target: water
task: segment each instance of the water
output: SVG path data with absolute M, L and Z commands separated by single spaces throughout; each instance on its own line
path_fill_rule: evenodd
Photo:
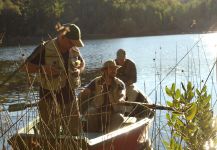
M 83 86 L 100 73 L 99 69 L 106 60 L 116 58 L 116 51 L 120 48 L 125 49 L 128 57 L 136 63 L 138 78 L 136 85 L 142 90 L 155 102 L 159 104 L 165 104 L 166 100 L 169 100 L 165 93 L 165 86 L 171 86 L 172 83 L 176 82 L 179 88 L 181 82 L 186 83 L 190 80 L 197 88 L 201 88 L 206 80 L 208 87 L 208 93 L 212 95 L 212 103 L 215 116 L 217 114 L 216 103 L 216 69 L 214 68 L 210 74 L 210 69 L 211 70 L 216 58 L 216 44 L 215 39 L 217 39 L 217 33 L 210 33 L 208 34 L 189 34 L 185 35 L 153 36 L 141 37 L 119 38 L 95 40 L 84 40 L 85 45 L 86 46 L 80 49 L 83 56 L 86 62 L 86 71 L 82 76 Z M 26 46 L 0 48 L 0 63 L 1 81 L 20 65 L 18 64 L 32 52 L 36 45 Z M 20 73 L 15 77 L 5 86 L 0 89 L 0 97 L 8 100 L 6 105 L 4 107 L 6 108 L 8 104 L 15 103 L 18 97 L 24 101 L 28 96 L 25 92 L 30 90 L 26 81 L 26 76 Z M 165 125 L 165 111 L 158 112 L 157 117 L 162 124 Z M 8 116 L 21 116 L 21 114 L 13 113 Z M 164 149 L 161 143 L 159 149 Z M 16 118 L 11 117 L 13 123 Z M 2 112 L 0 116 L 6 116 Z M 29 110 L 24 110 L 23 114 Z M 4 123 L 1 124 L 3 129 Z M 210 75 L 208 79 L 209 72 Z

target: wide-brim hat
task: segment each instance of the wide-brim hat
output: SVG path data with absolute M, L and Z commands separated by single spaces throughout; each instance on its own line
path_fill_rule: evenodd
M 108 68 L 114 68 L 118 69 L 122 66 L 116 64 L 116 62 L 112 60 L 109 60 L 104 63 L 102 69 L 101 67 L 102 70 Z
M 74 24 L 71 24 L 67 25 L 68 30 L 66 34 L 65 33 L 65 37 L 66 37 L 72 41 L 75 46 L 79 47 L 83 47 L 84 45 L 82 40 L 81 39 L 81 34 L 80 30 L 78 26 Z

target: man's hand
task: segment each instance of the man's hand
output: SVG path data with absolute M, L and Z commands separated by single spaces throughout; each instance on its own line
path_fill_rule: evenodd
M 77 77 L 81 76 L 80 75 L 80 70 L 76 68 L 77 69 L 73 70 L 73 75 Z

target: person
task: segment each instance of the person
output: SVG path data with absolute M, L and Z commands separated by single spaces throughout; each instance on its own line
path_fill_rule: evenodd
M 107 60 L 104 64 L 102 68 L 101 67 L 102 76 L 97 77 L 91 81 L 88 85 L 80 94 L 81 104 L 79 105 L 86 107 L 81 109 L 86 120 L 87 124 L 87 128 L 88 132 L 106 132 L 111 131 L 117 128 L 122 124 L 124 120 L 123 115 L 123 110 L 116 104 L 122 103 L 125 101 L 126 93 L 125 85 L 124 84 L 120 79 L 116 78 L 116 75 L 117 71 L 120 67 L 112 60 Z M 85 103 L 88 104 L 85 106 Z
M 117 77 L 123 81 L 125 83 L 126 87 L 126 93 L 127 101 L 131 101 L 131 102 L 136 100 L 138 93 L 137 89 L 135 87 L 134 83 L 138 82 L 137 81 L 137 72 L 135 63 L 131 60 L 126 58 L 126 51 L 122 49 L 119 49 L 116 54 L 116 58 L 115 60 L 116 64 L 121 66 L 121 67 L 117 72 Z M 127 111 L 130 111 L 131 107 L 130 109 L 129 107 Z
M 83 47 L 84 45 L 81 39 L 81 34 L 80 30 L 78 26 L 74 24 L 68 24 L 63 26 L 59 24 L 57 27 L 57 31 L 59 32 L 58 36 L 43 43 L 36 48 L 31 55 L 27 58 L 25 67 L 22 69 L 30 73 L 37 73 L 37 79 L 39 83 L 40 88 L 39 93 L 40 100 L 38 105 L 40 120 L 40 127 L 39 129 L 42 134 L 55 136 L 60 134 L 60 126 L 62 126 L 63 132 L 66 134 L 72 134 L 77 135 L 80 131 L 79 127 L 80 125 L 79 117 L 79 112 L 76 100 L 75 89 L 80 86 L 80 73 L 84 70 L 85 64 L 78 47 Z

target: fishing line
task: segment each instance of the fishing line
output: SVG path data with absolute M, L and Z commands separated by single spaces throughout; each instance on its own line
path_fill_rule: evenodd
M 202 88 L 202 90 L 205 86 L 214 68 L 216 64 L 216 60 L 213 65 L 211 70 L 210 70 L 205 82 Z
M 14 126 L 15 125 L 25 116 L 30 109 L 24 113 L 18 120 L 14 123 L 3 133 L 2 134 L 0 137 L 0 139 Z
M 15 121 L 17 122 L 15 122 L 3 133 L 2 134 L 0 137 L 1 138 L 14 126 L 22 119 L 24 119 L 22 118 L 26 116 L 26 114 L 32 109 L 28 109 L 18 120 Z M 43 98 L 47 96 L 49 93 L 47 93 Z M 6 112 L 8 112 L 7 110 Z M 34 98 L 35 98 L 35 97 L 34 96 Z M 36 102 L 36 99 L 35 100 Z M 10 117 L 10 119 L 11 119 L 11 118 Z
M 215 66 L 217 61 L 215 61 L 213 65 L 211 70 L 210 71 L 206 80 L 202 88 L 203 89 L 205 87 L 208 80 Z M 216 100 L 214 104 L 213 105 L 213 109 L 215 105 L 217 101 Z
M 0 88 L 3 86 L 12 78 L 18 73 L 16 72 L 19 72 L 21 68 L 22 68 L 26 65 L 27 61 L 31 61 L 31 59 L 33 59 L 38 53 L 38 52 L 37 48 L 41 49 L 39 45 L 38 47 L 34 49 L 34 53 L 33 51 L 32 56 L 31 58 L 27 58 L 25 62 L 24 60 L 24 63 L 23 63 L 10 75 L 0 84 Z M 0 136 L 0 138 L 2 137 L 15 125 L 26 115 L 28 111 L 24 114 L 14 123 Z M 75 91 L 73 91 L 74 96 L 75 95 Z M 50 36 L 49 36 L 50 38 L 52 37 Z M 61 62 L 63 63 L 62 60 Z
M 195 75 L 196 80 L 198 77 L 196 66 L 195 58 L 194 57 L 192 57 L 191 61 L 193 61 L 189 64 L 191 64 L 191 69 L 188 73 L 191 71 L 191 74 L 191 75 L 193 74 L 194 75 Z M 193 77 L 191 79 L 193 83 L 196 82 L 197 87 L 199 87 L 200 83 L 199 85 L 197 80 L 195 81 L 194 81 L 194 77 L 192 76 L 191 77 Z M 191 50 L 192 56 L 193 56 L 193 52 Z M 191 76 L 190 75 L 188 75 L 189 77 Z M 188 79 L 188 81 L 189 81 L 189 80 Z
M 158 114 L 154 113 L 154 119 L 153 124 L 151 137 L 155 137 L 153 136 L 156 135 L 157 129 L 156 131 L 157 125 L 156 115 Z M 157 74 L 156 59 L 156 49 L 155 51 L 155 58 L 153 59 L 154 63 L 155 73 L 155 87 L 158 87 L 156 86 L 157 84 L 157 78 L 156 80 L 157 76 L 156 78 Z M 155 91 L 155 100 L 154 104 L 158 103 L 157 102 L 157 92 L 156 88 L 152 91 Z M 156 147 L 157 143 L 157 139 L 156 141 L 157 135 L 156 138 L 153 139 L 154 143 L 155 142 L 154 144 Z
M 16 75 L 17 71 L 18 73 L 19 71 L 22 67 L 24 67 L 25 64 L 26 66 L 26 61 L 20 65 L 10 76 L 9 75 L 7 79 L 6 77 L 6 81 L 5 79 L 0 85 L 0 88 L 6 84 L 4 83 L 6 83 L 12 78 Z M 27 111 L 14 123 L 4 132 L 2 134 L 0 137 L 1 138 L 13 127 L 29 112 L 29 110 Z M 36 55 L 36 53 L 33 54 Z
M 190 79 L 190 74 L 189 76 L 190 72 L 190 67 L 192 72 L 192 61 L 190 61 L 190 56 L 188 54 L 187 62 L 188 66 L 187 71 L 186 81 L 189 81 Z M 187 45 L 187 47 L 187 52 L 189 49 Z
M 207 65 L 209 68 L 208 60 L 205 53 L 203 43 L 203 41 L 200 42 L 202 42 L 202 46 L 201 44 L 205 58 Z M 216 87 L 215 86 L 213 86 L 215 94 L 217 95 Z M 212 84 L 214 85 L 214 80 L 212 76 Z M 216 100 L 213 105 L 213 109 L 215 105 L 217 101 L 217 100 Z M 216 60 L 214 61 L 217 61 L 217 57 Z M 209 69 L 209 71 L 210 71 L 210 70 Z
M 202 39 L 200 38 L 191 48 L 178 62 L 166 75 L 155 87 L 148 95 L 149 96 L 154 92 L 159 85 L 161 85 L 161 84 L 171 73 L 182 61 L 193 49 Z
M 159 78 L 161 82 L 162 76 L 162 58 L 161 60 L 162 56 L 162 49 L 160 46 L 160 67 L 159 71 L 160 69 Z M 162 93 L 162 89 L 161 91 L 162 85 L 161 83 L 159 88 L 160 88 L 159 94 L 160 98 L 160 106 L 162 103 L 161 104 L 162 101 L 162 95 L 161 97 Z M 161 111 L 159 111 L 158 124 L 159 124 L 158 127 L 159 129 L 161 126 Z M 160 142 L 159 142 L 157 146 L 158 146 L 158 150 L 160 147 Z M 158 139 L 160 141 L 160 135 L 162 134 L 159 134 Z
M 178 60 L 177 51 L 177 41 L 176 43 L 176 56 L 175 61 L 176 59 L 176 65 L 177 63 L 177 58 Z M 177 67 L 175 67 L 175 82 L 176 84 L 177 72 Z
M 200 69 L 201 65 L 200 54 L 200 49 L 198 44 L 197 49 L 198 47 L 198 53 L 199 65 L 198 63 L 199 67 L 198 69 L 200 82 L 201 82 L 201 70 L 200 71 L 201 67 Z M 201 83 L 199 85 L 201 89 Z

